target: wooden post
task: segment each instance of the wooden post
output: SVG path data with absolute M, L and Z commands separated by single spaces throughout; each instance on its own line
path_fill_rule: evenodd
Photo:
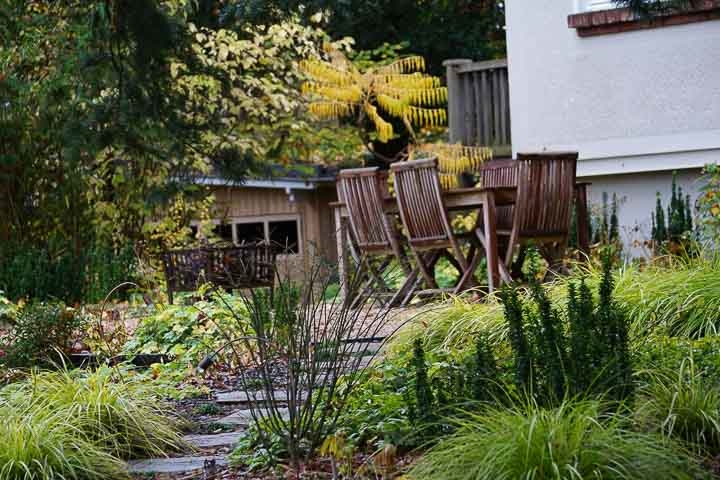
M 442 62 L 446 69 L 446 76 L 448 91 L 448 109 L 449 137 L 450 143 L 464 142 L 466 136 L 465 131 L 465 108 L 464 104 L 466 92 L 465 91 L 461 77 L 457 70 L 460 66 L 472 63 L 470 59 L 453 59 Z
M 485 230 L 485 246 L 487 262 L 489 292 L 491 293 L 500 286 L 499 261 L 497 239 L 495 195 L 491 189 L 484 192 L 485 201 L 483 207 L 483 217 Z
M 576 184 L 575 188 L 576 206 L 576 214 L 577 216 L 576 223 L 578 247 L 581 252 L 585 254 L 589 253 L 588 213 L 587 200 L 587 182 L 581 182 Z
M 338 266 L 338 271 L 340 286 L 340 294 L 342 298 L 346 298 L 348 291 L 347 287 L 348 279 L 348 273 L 346 247 L 346 242 L 347 238 L 345 222 L 341 214 L 341 206 L 334 206 L 334 212 L 336 231 L 336 239 Z

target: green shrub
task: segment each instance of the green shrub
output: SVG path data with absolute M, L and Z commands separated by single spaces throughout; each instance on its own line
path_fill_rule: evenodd
M 702 376 L 696 369 L 693 360 L 690 358 L 683 362 L 678 370 L 661 370 L 650 373 L 650 379 L 640 390 L 639 407 L 637 411 L 638 420 L 645 428 L 684 441 L 694 450 L 715 456 L 720 452 L 720 390 L 717 384 Z
M 5 388 L 2 394 L 8 404 L 17 408 L 27 407 L 30 414 L 41 417 L 50 411 L 68 425 L 83 433 L 83 437 L 105 451 L 119 458 L 136 458 L 150 456 L 162 456 L 186 446 L 178 433 L 178 421 L 167 414 L 172 409 L 157 397 L 153 390 L 140 382 L 116 378 L 116 370 L 103 368 L 91 373 L 63 372 L 33 373 L 26 382 Z
M 0 476 L 0 480 L 42 480 L 75 479 L 99 480 L 110 479 L 123 479 L 128 477 L 125 464 L 86 438 L 83 429 L 68 423 L 64 413 L 45 410 L 32 410 L 3 406 L 0 400 Z
M 716 246 L 720 240 L 720 164 L 710 164 L 705 167 L 703 180 L 704 184 L 701 188 L 702 192 L 697 202 L 699 210 L 701 227 L 703 235 L 709 242 L 713 242 Z
M 63 356 L 69 352 L 76 334 L 85 325 L 85 319 L 77 310 L 65 307 L 62 303 L 46 304 L 29 304 L 18 311 L 14 323 L 9 332 L 4 338 L 0 338 L 0 349 L 5 353 L 0 358 L 0 363 L 10 367 L 46 366 L 55 363 L 61 363 Z
M 136 261 L 134 250 L 129 246 L 119 249 L 101 245 L 94 245 L 77 254 L 72 245 L 57 245 L 41 248 L 24 245 L 0 245 L 0 290 L 5 291 L 9 299 L 29 298 L 35 300 L 61 300 L 70 304 L 83 301 L 88 302 L 100 302 L 120 282 L 133 280 Z
M 458 430 L 429 450 L 410 471 L 409 476 L 415 479 L 430 480 L 569 479 L 581 480 L 586 479 L 695 479 L 699 471 L 697 463 L 671 441 L 665 441 L 660 436 L 630 431 L 625 426 L 629 423 L 620 416 L 602 414 L 606 407 L 596 402 L 564 402 L 558 408 L 546 409 L 530 404 L 513 409 L 492 409 L 479 413 L 467 413 L 456 421 Z
M 506 286 L 501 293 L 514 360 L 515 384 L 524 392 L 544 402 L 561 401 L 568 393 L 572 396 L 593 392 L 610 395 L 617 399 L 625 399 L 631 392 L 631 366 L 628 337 L 628 327 L 623 313 L 617 306 L 613 298 L 613 282 L 610 256 L 606 256 L 604 262 L 604 273 L 598 289 L 598 302 L 596 308 L 589 289 L 582 281 L 578 289 L 570 282 L 566 313 L 562 314 L 555 306 L 545 288 L 537 282 L 535 272 L 531 271 L 530 295 L 532 301 L 522 301 L 518 287 Z M 562 319 L 567 318 L 567 327 Z

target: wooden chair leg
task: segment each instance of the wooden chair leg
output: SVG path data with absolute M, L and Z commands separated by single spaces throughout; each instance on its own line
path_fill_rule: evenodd
M 479 227 L 476 231 L 476 235 L 485 250 L 488 266 L 488 281 L 489 291 L 492 292 L 500 286 L 496 285 L 492 278 L 491 269 L 492 267 L 490 263 L 494 261 L 497 265 L 497 268 L 499 272 L 500 280 L 508 283 L 512 281 L 512 277 L 504 263 L 503 263 L 499 257 L 491 258 L 492 256 L 488 254 L 488 249 L 485 234 Z
M 479 250 L 471 257 L 469 266 L 463 273 L 454 290 L 454 293 L 457 294 L 461 293 L 465 288 L 468 283 L 473 277 L 477 268 L 482 257 Z
M 417 267 L 422 275 L 429 288 L 437 288 L 437 285 L 432 274 L 432 272 L 428 267 L 426 260 L 421 253 L 417 252 L 413 247 L 412 252 L 416 260 Z

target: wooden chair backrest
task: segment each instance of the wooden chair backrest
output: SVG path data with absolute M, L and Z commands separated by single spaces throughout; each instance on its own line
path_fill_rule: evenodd
M 378 167 L 370 168 L 348 169 L 340 171 L 336 185 L 339 199 L 344 202 L 348 211 L 351 231 L 358 246 L 362 251 L 370 253 L 393 252 L 399 251 L 396 236 L 388 218 L 383 209 L 383 191 Z
M 484 188 L 507 187 L 517 187 L 517 170 L 518 162 L 511 159 L 499 159 L 489 161 L 483 164 L 479 171 L 480 181 L 480 186 Z
M 416 247 L 439 248 L 452 245 L 453 235 L 442 198 L 441 188 L 438 175 L 437 159 L 415 160 L 391 164 L 391 170 L 394 176 L 395 192 L 401 219 L 405 228 L 409 243 Z
M 569 234 L 576 176 L 577 153 L 555 153 L 525 154 L 519 153 L 517 161 L 517 197 L 514 212 L 514 225 L 520 237 L 562 237 Z

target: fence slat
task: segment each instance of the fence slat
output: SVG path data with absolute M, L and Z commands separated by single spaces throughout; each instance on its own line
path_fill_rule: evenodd
M 480 62 L 471 62 L 467 60 L 453 60 L 445 62 L 448 67 L 448 81 L 449 97 L 448 102 L 452 107 L 455 120 L 450 124 L 450 138 L 468 145 L 486 145 L 506 151 L 511 148 L 511 126 L 507 61 L 502 59 Z

